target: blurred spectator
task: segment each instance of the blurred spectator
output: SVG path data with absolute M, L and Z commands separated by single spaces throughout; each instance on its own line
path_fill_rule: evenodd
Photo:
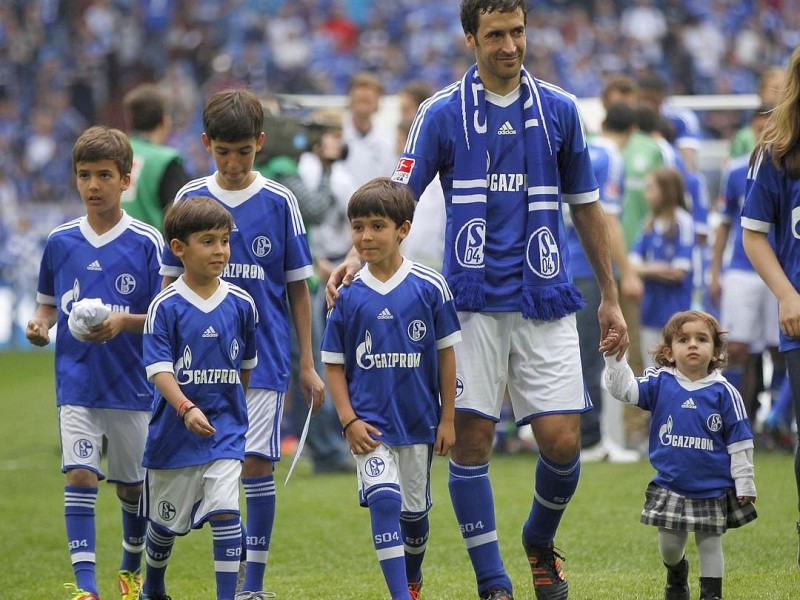
M 348 149 L 348 154 L 345 160 L 345 167 L 354 183 L 359 186 L 376 177 L 388 177 L 393 172 L 397 158 L 394 145 L 394 136 L 378 127 L 374 120 L 383 94 L 383 88 L 378 78 L 370 73 L 361 72 L 352 78 L 348 92 L 348 110 L 344 123 L 344 139 Z
M 158 87 L 152 84 L 142 84 L 129 92 L 124 99 L 124 111 L 131 145 L 134 151 L 130 185 L 122 194 L 122 207 L 132 216 L 162 230 L 164 211 L 174 200 L 179 190 L 189 179 L 183 167 L 183 162 L 178 152 L 164 144 L 171 126 L 171 120 L 166 110 L 166 100 Z

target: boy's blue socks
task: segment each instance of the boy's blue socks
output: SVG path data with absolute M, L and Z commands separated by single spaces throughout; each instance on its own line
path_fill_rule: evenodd
M 534 546 L 539 547 L 546 546 L 553 542 L 558 526 L 569 501 L 577 488 L 580 472 L 579 455 L 569 463 L 564 465 L 556 464 L 540 453 L 536 469 L 534 498 L 529 516 L 523 527 L 522 538 L 525 546 Z
M 275 518 L 276 502 L 274 474 L 265 477 L 243 478 L 242 482 L 245 493 L 247 513 L 246 534 L 246 574 L 242 591 L 258 592 L 263 591 L 264 579 L 271 538 Z
M 147 530 L 146 551 L 146 558 L 147 568 L 144 580 L 143 591 L 145 595 L 165 594 L 165 574 L 174 543 L 175 537 L 172 533 L 160 526 L 151 522 Z
M 239 567 L 239 559 L 241 548 L 242 529 L 239 515 L 233 518 L 221 520 L 211 520 L 210 524 L 213 542 L 213 549 L 216 583 L 216 594 L 217 600 L 229 600 L 234 597 Z
M 367 503 L 369 508 L 374 545 L 382 572 L 391 595 L 392 600 L 411 600 L 408 589 L 403 541 L 400 528 L 401 500 L 399 490 L 383 488 L 370 493 L 367 498 Z
M 419 583 L 422 579 L 422 567 L 429 534 L 429 524 L 428 513 L 408 513 L 400 515 L 400 527 L 402 534 L 405 552 L 406 573 L 408 582 Z
M 489 465 L 466 466 L 457 464 L 451 460 L 449 464 L 449 491 L 457 520 L 476 575 L 479 594 L 491 588 L 502 588 L 513 593 L 511 581 L 505 571 L 500 555 L 497 537 L 492 489 L 488 474 Z
M 78 589 L 97 594 L 98 590 L 96 580 L 96 541 L 95 507 L 98 491 L 97 487 L 64 486 L 64 497 L 65 519 L 69 550 Z
M 137 572 L 141 569 L 141 562 L 142 556 L 145 546 L 147 526 L 147 519 L 143 517 L 138 516 L 138 505 L 135 503 L 130 503 L 126 502 L 120 498 L 122 510 L 123 552 L 122 561 L 118 570 L 124 571 Z

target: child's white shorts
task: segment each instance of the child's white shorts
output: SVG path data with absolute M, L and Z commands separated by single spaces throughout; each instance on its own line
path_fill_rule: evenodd
M 200 528 L 210 516 L 221 513 L 240 514 L 239 499 L 239 479 L 241 472 L 241 461 L 232 459 L 222 459 L 203 465 L 174 469 L 147 469 L 142 498 L 142 516 L 177 535 L 184 535 L 194 528 Z
M 542 414 L 557 413 L 583 412 L 592 407 L 584 386 L 575 314 L 553 321 L 539 321 L 524 319 L 521 313 L 488 313 L 458 312 L 462 333 L 462 342 L 455 345 L 457 376 L 455 405 L 457 410 L 475 413 L 497 422 L 507 388 L 516 424 L 521 425 Z
M 406 513 L 423 513 L 428 511 L 432 505 L 430 489 L 430 469 L 433 452 L 433 444 L 419 444 L 399 446 L 389 446 L 381 443 L 375 450 L 366 454 L 354 454 L 357 466 L 360 505 L 367 506 L 366 498 L 369 494 L 380 488 L 390 489 L 399 493 L 401 497 L 401 512 Z
M 149 422 L 151 415 L 149 411 L 143 411 L 95 408 L 72 405 L 63 405 L 58 408 L 62 455 L 62 472 L 81 467 L 95 472 L 100 480 L 107 478 L 101 468 L 103 437 L 107 438 L 107 466 L 109 482 L 131 485 L 143 482 L 145 470 L 142 463 Z
M 273 390 L 258 388 L 249 388 L 246 394 L 247 411 L 249 426 L 246 434 L 245 455 L 256 455 L 269 460 L 277 461 L 281 458 L 280 427 L 284 404 L 284 393 Z

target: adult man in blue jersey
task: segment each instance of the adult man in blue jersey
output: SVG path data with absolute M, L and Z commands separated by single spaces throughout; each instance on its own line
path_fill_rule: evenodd
M 445 195 L 448 214 L 443 271 L 453 291 L 465 340 L 457 350 L 456 440 L 450 465 L 450 492 L 459 525 L 476 574 L 479 597 L 491 600 L 512 600 L 512 585 L 500 557 L 488 470 L 495 427 L 506 388 L 509 393 L 518 425 L 530 424 L 540 449 L 533 505 L 523 529 L 523 543 L 531 565 L 537 599 L 567 599 L 567 583 L 553 541 L 561 516 L 577 486 L 579 470 L 580 413 L 590 408 L 582 380 L 575 314 L 583 301 L 565 273 L 561 200 L 570 204 L 573 222 L 587 251 L 601 291 L 599 315 L 603 353 L 623 354 L 627 346 L 627 328 L 620 310 L 611 266 L 608 237 L 575 99 L 554 86 L 534 79 L 521 68 L 526 46 L 526 6 L 524 0 L 462 0 L 461 19 L 467 46 L 475 52 L 476 63 L 461 80 L 438 92 L 420 106 L 393 180 L 408 184 L 418 197 L 438 171 Z M 333 301 L 337 282 L 348 281 L 357 266 L 351 261 L 337 269 L 327 287 Z

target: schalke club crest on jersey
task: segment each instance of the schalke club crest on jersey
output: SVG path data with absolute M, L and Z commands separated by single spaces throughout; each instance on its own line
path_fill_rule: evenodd
M 526 253 L 529 268 L 540 277 L 546 279 L 554 277 L 560 272 L 560 253 L 554 237 L 552 233 L 548 227 L 544 226 L 536 230 L 531 236 L 528 241 Z
M 484 263 L 484 254 L 486 223 L 484 219 L 476 218 L 467 222 L 457 234 L 455 242 L 455 255 L 458 262 L 463 268 L 482 268 Z

